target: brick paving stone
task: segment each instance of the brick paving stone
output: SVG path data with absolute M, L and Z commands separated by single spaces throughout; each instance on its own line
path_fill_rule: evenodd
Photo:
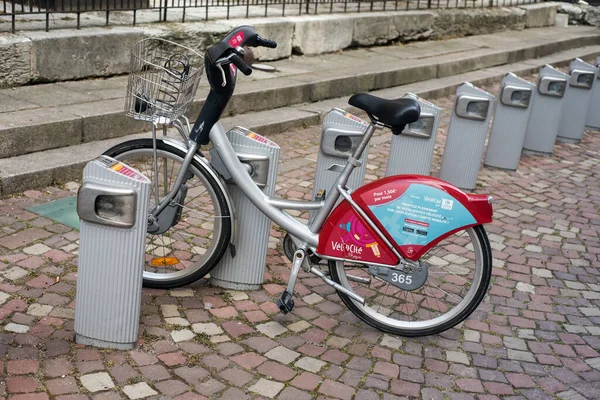
M 290 383 L 292 385 L 300 389 L 311 391 L 315 389 L 322 381 L 322 379 L 320 376 L 313 374 L 309 372 L 302 372 L 301 374 L 296 376 Z
M 282 346 L 278 346 L 278 347 L 271 349 L 264 355 L 269 358 L 280 362 L 284 364 L 289 364 L 298 358 L 301 354 L 297 352 Z
M 268 338 L 264 337 L 250 337 L 242 342 L 242 343 L 250 347 L 260 353 L 263 354 L 273 349 L 279 345 L 278 343 Z
M 318 392 L 323 394 L 329 396 L 345 400 L 350 400 L 353 396 L 355 392 L 355 389 L 346 385 L 330 380 L 325 380 L 319 388 Z
M 200 367 L 190 367 L 184 366 L 186 367 L 181 367 L 173 371 L 175 374 L 185 380 L 188 384 L 192 385 L 196 385 L 201 380 L 210 375 L 208 371 Z
M 424 383 L 425 379 L 422 371 L 418 369 L 414 369 L 407 367 L 402 367 L 400 370 L 400 379 L 417 383 Z M 394 376 L 386 375 L 391 378 L 395 378 L 398 376 Z M 380 374 L 385 375 L 381 371 Z M 373 371 L 376 372 L 378 371 Z
M 497 395 L 511 395 L 514 393 L 513 389 L 509 385 L 501 383 L 495 382 L 484 382 L 483 384 L 485 388 L 489 393 Z
M 243 347 L 237 344 L 233 343 L 222 343 L 217 346 L 218 351 L 223 355 L 228 356 L 229 356 L 240 353 L 244 351 Z
M 187 329 L 183 329 L 181 330 L 176 330 L 171 332 L 171 336 L 174 342 L 178 342 L 187 341 L 193 339 L 196 335 L 191 331 Z
M 384 334 L 382 341 L 380 342 L 381 346 L 392 348 L 392 349 L 397 350 L 402 346 L 402 340 L 399 339 L 391 336 L 385 335 Z
M 249 391 L 253 392 L 265 397 L 269 398 L 273 398 L 286 386 L 280 382 L 276 382 L 261 378 L 253 385 L 248 388 Z
M 28 393 L 30 394 L 25 394 L 13 395 L 8 398 L 11 400 L 49 400 L 49 396 L 45 393 Z
M 164 381 L 158 382 L 154 384 L 155 388 L 160 392 L 169 398 L 172 398 L 189 390 L 188 385 L 178 380 L 168 380 Z
M 263 363 L 267 359 L 253 352 L 250 353 L 247 353 L 235 356 L 231 358 L 231 360 L 245 369 L 252 370 Z
M 296 374 L 294 370 L 290 368 L 275 362 L 270 361 L 266 361 L 256 369 L 257 372 L 270 378 L 279 381 L 288 381 L 292 379 Z
M 29 331 L 30 327 L 26 325 L 17 324 L 13 323 L 10 323 L 4 326 L 4 330 L 8 332 L 21 333 L 25 333 Z
M 446 359 L 451 363 L 459 363 L 467 365 L 471 365 L 468 357 L 467 354 L 455 351 L 447 351 L 446 354 Z
M 39 361 L 35 360 L 8 360 L 6 365 L 7 373 L 11 375 L 19 375 L 34 374 L 38 371 L 39 367 Z
M 237 388 L 232 387 L 224 391 L 220 398 L 222 400 L 244 400 L 249 399 L 249 396 Z
M 260 310 L 255 310 L 257 311 L 247 311 L 243 313 L 244 316 L 249 322 L 254 323 L 262 322 L 270 320 L 269 319 L 269 318 L 264 312 Z
M 294 365 L 299 368 L 306 370 L 310 372 L 317 373 L 326 365 L 326 363 L 317 359 L 310 357 L 303 357 L 296 361 Z
M 230 362 L 226 359 L 215 354 L 211 354 L 207 356 L 206 356 L 201 359 L 203 364 L 208 367 L 218 370 L 221 370 L 225 368 L 230 365 Z
M 132 385 L 128 385 L 123 387 L 123 391 L 127 396 L 130 400 L 140 399 L 152 396 L 158 395 L 158 392 L 152 389 L 148 384 L 144 382 L 140 382 Z
M 235 338 L 248 334 L 255 332 L 255 330 L 247 325 L 240 322 L 234 321 L 228 321 L 221 324 L 221 327 L 231 336 Z
M 300 332 L 310 328 L 311 324 L 304 320 L 303 320 L 296 322 L 287 326 L 288 329 L 293 332 Z
M 484 389 L 482 385 L 481 381 L 480 381 L 476 379 L 471 379 L 466 378 L 462 379 L 458 379 L 455 384 L 462 390 L 463 390 L 467 392 L 484 393 Z
M 109 370 L 110 375 L 114 378 L 116 382 L 120 383 L 124 383 L 133 378 L 137 377 L 138 373 L 131 365 L 127 364 L 123 364 L 112 367 Z M 148 367 L 141 367 L 146 368 L 158 367 L 160 366 L 152 366 Z M 143 372 L 141 373 L 146 376 Z
M 80 379 L 81 384 L 89 391 L 93 393 L 93 392 L 102 391 L 114 388 L 115 386 L 113 382 L 108 373 L 100 372 L 101 373 L 90 374 L 81 376 Z
M 38 381 L 34 378 L 30 377 L 7 377 L 5 380 L 7 391 L 10 393 L 29 393 L 37 391 L 40 385 Z
M 172 353 L 162 354 L 157 357 L 166 365 L 169 366 L 174 366 L 184 364 L 187 360 L 186 356 L 184 355 L 180 352 L 174 352 L 176 353 Z
M 393 394 L 408 396 L 415 397 L 419 397 L 421 389 L 421 385 L 415 383 L 399 380 L 392 380 L 391 383 L 391 389 L 390 389 Z
M 273 321 L 263 324 L 257 325 L 256 328 L 257 330 L 272 339 L 288 331 L 289 330 L 277 322 Z
M 253 379 L 253 376 L 249 373 L 237 368 L 230 368 L 223 371 L 219 374 L 221 378 L 225 379 L 230 383 L 237 386 L 242 387 L 247 383 Z
M 365 388 L 369 388 L 377 390 L 386 391 L 388 391 L 389 387 L 389 384 L 387 380 L 379 379 L 378 376 L 369 375 L 366 379 L 363 387 Z
M 158 360 L 155 356 L 148 354 L 136 351 L 132 351 L 128 354 L 134 362 L 139 366 L 143 366 L 155 364 L 159 361 Z
M 413 368 L 420 368 L 423 361 L 421 357 L 419 357 L 395 353 L 393 356 L 393 362 L 399 365 L 403 366 L 407 366 Z
M 175 400 L 209 400 L 207 397 L 196 394 L 191 392 L 188 392 L 174 398 L 172 399 Z
M 299 390 L 293 387 L 286 387 L 280 394 L 278 397 L 279 400 L 308 400 L 312 399 L 312 398 L 311 394 L 304 391 Z
M 71 377 L 67 377 L 63 378 L 60 378 L 47 381 L 45 385 L 49 392 L 53 395 L 59 395 L 73 393 L 77 393 L 79 390 L 75 378 Z
M 195 386 L 196 390 L 203 395 L 210 396 L 215 393 L 219 392 L 226 388 L 224 384 L 219 381 L 215 379 L 210 379 Z
M 73 367 L 71 363 L 67 359 L 61 358 L 54 359 L 49 359 L 44 362 L 43 367 L 43 371 L 46 376 L 51 378 L 58 377 L 62 375 L 70 375 Z
M 311 294 L 302 298 L 303 302 L 308 303 L 306 304 L 312 305 L 320 302 L 324 300 L 322 297 L 315 293 Z

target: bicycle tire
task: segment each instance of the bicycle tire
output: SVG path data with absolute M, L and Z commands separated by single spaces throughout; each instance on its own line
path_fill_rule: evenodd
M 492 257 L 490 244 L 483 226 L 479 225 L 456 233 L 468 232 L 473 244 L 475 254 L 479 253 L 478 257 L 481 262 L 480 273 L 477 286 L 469 301 L 451 317 L 443 319 L 438 323 L 420 326 L 414 321 L 397 321 L 393 323 L 388 316 L 376 312 L 374 307 L 362 305 L 348 296 L 338 291 L 339 296 L 347 307 L 360 319 L 370 325 L 382 331 L 400 336 L 410 337 L 425 336 L 439 333 L 454 327 L 473 313 L 484 298 L 490 283 L 492 272 Z M 332 279 L 339 284 L 356 291 L 357 287 L 352 287 L 346 275 L 346 269 L 343 262 L 329 260 L 329 268 Z M 422 257 L 428 257 L 432 250 L 437 248 L 445 241 L 441 241 Z M 405 304 L 401 304 L 395 310 L 402 310 Z M 399 314 L 399 311 L 393 311 L 390 315 Z M 436 306 L 442 310 L 441 303 Z M 376 277 L 375 282 L 382 282 Z M 405 310 L 409 309 L 407 304 Z
M 143 282 L 144 287 L 166 289 L 180 287 L 194 282 L 205 276 L 218 264 L 228 247 L 232 232 L 231 225 L 226 219 L 231 218 L 232 213 L 226 200 L 227 194 L 223 191 L 211 172 L 206 166 L 193 159 L 189 168 L 194 178 L 210 188 L 209 194 L 215 213 L 219 218 L 213 217 L 213 228 L 218 227 L 217 238 L 213 233 L 208 255 L 204 258 L 205 253 L 199 254 L 200 261 L 190 263 L 188 267 L 169 273 L 161 274 L 154 271 L 147 271 L 149 254 L 148 249 L 156 244 L 156 239 L 152 240 L 156 235 L 148 234 Z M 136 168 L 134 157 L 153 156 L 153 139 L 138 139 L 118 144 L 105 152 L 104 154 L 128 164 L 128 160 L 134 161 L 132 167 Z M 169 160 L 180 163 L 186 155 L 183 151 L 159 139 L 155 142 L 160 159 L 164 158 L 163 165 L 168 165 Z M 173 243 L 171 238 L 165 234 L 175 235 L 182 234 L 176 231 L 177 225 L 170 228 L 161 236 L 170 238 L 167 245 L 162 244 L 158 247 L 165 248 Z M 175 240 L 181 247 L 185 247 L 184 240 L 179 241 Z M 151 190 L 151 203 L 154 198 L 154 184 Z M 148 171 L 139 171 L 145 174 L 154 182 L 151 176 L 147 175 Z M 182 213 L 187 209 L 183 206 Z M 156 252 L 156 248 L 149 251 Z M 153 264 L 152 269 L 156 269 Z M 210 205 L 204 208 L 210 208 Z M 198 254 L 201 248 L 197 250 Z

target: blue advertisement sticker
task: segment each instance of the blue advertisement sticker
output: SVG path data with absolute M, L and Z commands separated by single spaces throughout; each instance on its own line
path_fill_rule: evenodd
M 411 184 L 402 196 L 387 203 L 369 206 L 369 208 L 399 246 L 408 245 L 425 245 L 448 232 L 466 225 L 474 224 L 476 220 L 462 204 L 444 191 L 427 185 L 417 184 Z

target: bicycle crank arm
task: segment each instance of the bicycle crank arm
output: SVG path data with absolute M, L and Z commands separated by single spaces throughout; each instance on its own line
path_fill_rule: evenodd
M 365 304 L 365 299 L 362 297 L 349 290 L 330 279 L 326 277 L 324 273 L 317 268 L 312 267 L 310 272 L 316 275 L 322 279 L 325 283 L 331 286 L 337 290 L 347 295 L 357 301 L 363 305 Z

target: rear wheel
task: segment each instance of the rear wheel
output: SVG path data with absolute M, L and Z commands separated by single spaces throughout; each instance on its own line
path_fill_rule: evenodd
M 181 203 L 181 216 L 176 224 L 161 234 L 148 233 L 146 243 L 146 253 L 143 277 L 144 286 L 155 288 L 173 288 L 192 283 L 209 273 L 220 260 L 227 248 L 231 234 L 231 213 L 226 200 L 226 195 L 221 189 L 214 177 L 205 165 L 193 160 L 189 168 L 189 178 L 186 182 L 188 189 L 185 199 Z M 153 208 L 156 202 L 154 178 L 158 174 L 159 188 L 159 198 L 167 195 L 174 184 L 182 163 L 185 153 L 178 149 L 165 143 L 161 140 L 157 140 L 157 151 L 158 171 L 154 171 L 152 139 L 141 139 L 122 143 L 108 150 L 105 154 L 133 167 L 149 178 L 152 182 L 149 210 Z
M 416 290 L 403 290 L 384 280 L 370 274 L 369 269 L 364 266 L 346 265 L 340 261 L 329 261 L 329 267 L 332 278 L 340 284 L 365 298 L 365 306 L 342 293 L 338 292 L 342 300 L 352 312 L 365 322 L 383 331 L 402 336 L 422 336 L 434 334 L 447 330 L 461 322 L 473 312 L 484 298 L 491 278 L 492 266 L 491 248 L 483 226 L 476 226 L 456 233 L 438 243 L 418 260 L 428 269 L 428 276 L 424 284 Z

